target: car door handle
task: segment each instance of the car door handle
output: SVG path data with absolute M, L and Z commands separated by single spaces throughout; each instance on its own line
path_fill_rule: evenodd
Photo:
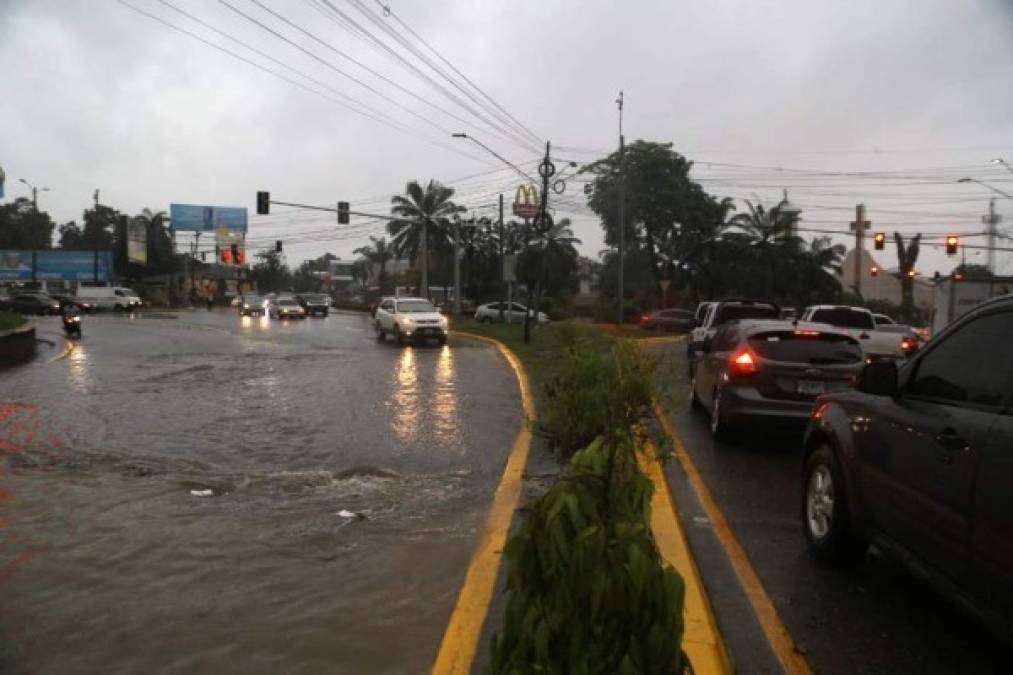
M 969 447 L 965 439 L 952 428 L 945 428 L 938 433 L 935 437 L 936 442 L 938 443 L 949 452 L 945 453 L 941 453 L 942 456 L 949 457 L 949 461 L 944 463 L 952 463 L 952 453 L 965 450 Z

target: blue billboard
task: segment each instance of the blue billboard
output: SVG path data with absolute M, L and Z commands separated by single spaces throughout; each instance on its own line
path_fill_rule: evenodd
M 170 219 L 173 229 L 177 232 L 189 231 L 200 232 L 212 232 L 222 228 L 232 231 L 247 233 L 247 209 L 238 207 L 225 207 L 201 205 L 178 204 L 172 203 L 170 207 Z
M 112 253 L 108 251 L 94 251 L 40 250 L 34 252 L 35 279 L 41 281 L 110 281 L 112 274 Z M 0 250 L 0 281 L 32 281 L 33 250 Z

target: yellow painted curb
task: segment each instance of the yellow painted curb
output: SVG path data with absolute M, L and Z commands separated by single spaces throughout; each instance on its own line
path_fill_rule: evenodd
M 735 536 L 723 513 L 714 500 L 706 484 L 686 450 L 667 415 L 659 404 L 655 402 L 654 413 L 673 448 L 674 455 L 679 462 L 702 507 L 710 520 L 717 538 L 727 554 L 735 574 L 748 600 L 769 644 L 785 673 L 789 675 L 811 675 L 811 669 L 787 629 L 749 560 L 747 555 Z
M 518 358 L 501 342 L 487 337 L 454 330 L 456 335 L 482 341 L 496 346 L 512 368 L 518 381 L 525 419 L 512 447 L 500 482 L 495 493 L 479 542 L 470 562 L 460 591 L 431 670 L 434 675 L 464 675 L 470 672 L 492 596 L 509 528 L 521 494 L 523 472 L 526 465 L 531 439 L 530 422 L 536 415 L 527 376 Z
M 700 573 L 689 547 L 686 535 L 678 516 L 675 502 L 663 473 L 654 443 L 648 440 L 637 454 L 641 468 L 650 479 L 654 487 L 651 503 L 651 529 L 661 557 L 681 575 L 685 583 L 683 647 L 692 664 L 694 673 L 700 675 L 727 674 L 732 672 L 731 660 L 717 625 L 711 606 L 703 586 Z

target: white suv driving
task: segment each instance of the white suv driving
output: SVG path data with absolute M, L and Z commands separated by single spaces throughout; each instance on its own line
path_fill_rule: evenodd
M 374 324 L 378 340 L 383 340 L 388 333 L 394 336 L 399 344 L 417 340 L 436 339 L 440 345 L 446 344 L 448 332 L 448 322 L 429 301 L 421 298 L 402 297 L 400 298 L 385 298 L 377 307 Z

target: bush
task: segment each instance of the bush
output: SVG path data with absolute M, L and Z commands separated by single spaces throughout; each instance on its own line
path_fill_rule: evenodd
M 652 364 L 633 346 L 625 342 L 606 339 L 592 328 L 575 325 L 561 325 L 559 331 L 562 349 L 543 380 L 543 404 L 540 411 L 540 429 L 547 437 L 550 446 L 560 458 L 564 459 L 599 436 L 613 433 L 626 434 L 649 411 L 654 391 L 651 376 Z
M 629 673 L 676 674 L 690 670 L 682 649 L 684 584 L 673 568 L 663 566 L 650 531 L 649 516 L 652 485 L 637 466 L 632 433 L 601 436 L 574 455 L 566 474 L 543 496 L 528 506 L 521 525 L 506 546 L 508 599 L 502 632 L 493 637 L 491 659 L 485 671 L 493 675 L 531 672 L 601 674 Z

